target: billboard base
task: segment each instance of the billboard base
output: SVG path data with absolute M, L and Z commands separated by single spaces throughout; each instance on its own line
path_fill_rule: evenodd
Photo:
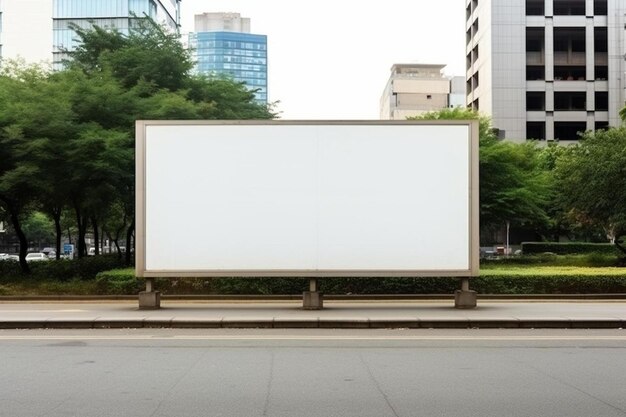
M 323 293 L 318 292 L 305 291 L 307 292 L 303 292 L 303 309 L 308 310 L 319 310 L 323 309 Z
M 455 308 L 462 309 L 469 309 L 476 308 L 477 304 L 477 295 L 476 291 L 469 290 L 469 278 L 463 278 L 461 281 L 461 289 L 456 291 L 455 292 Z

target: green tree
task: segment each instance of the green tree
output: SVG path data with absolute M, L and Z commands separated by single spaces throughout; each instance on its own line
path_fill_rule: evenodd
M 25 258 L 28 248 L 28 239 L 21 224 L 37 203 L 37 196 L 45 189 L 46 185 L 38 157 L 41 144 L 49 139 L 49 135 L 54 133 L 55 129 L 63 129 L 62 119 L 65 115 L 63 103 L 50 93 L 47 82 L 48 72 L 39 66 L 27 66 L 22 63 L 5 61 L 0 72 L 0 204 L 8 213 L 12 225 L 20 244 L 19 254 L 22 271 L 28 274 L 29 268 Z
M 557 161 L 556 167 L 557 187 L 560 202 L 568 214 L 579 221 L 591 223 L 602 227 L 609 239 L 626 255 L 626 249 L 621 239 L 626 233 L 626 127 L 584 133 L 578 145 L 569 147 Z

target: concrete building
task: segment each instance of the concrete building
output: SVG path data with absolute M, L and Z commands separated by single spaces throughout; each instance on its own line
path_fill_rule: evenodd
M 267 71 L 267 35 L 250 34 L 251 26 L 249 18 L 242 18 L 239 13 L 205 13 L 195 16 L 194 32 L 189 34 L 189 45 L 193 51 L 196 64 L 196 71 L 201 74 L 214 75 L 224 74 L 231 76 L 235 81 L 244 82 L 250 90 L 255 90 L 255 99 L 260 104 L 267 104 L 268 96 Z
M 431 111 L 449 107 L 464 106 L 465 101 L 464 82 L 464 77 L 457 77 L 449 78 L 442 74 L 446 65 L 432 64 L 394 64 L 391 68 L 391 74 L 380 100 L 380 119 L 387 120 L 404 120 L 408 117 L 415 116 Z
M 114 28 L 126 34 L 135 16 L 141 17 L 146 15 L 174 30 L 178 30 L 180 19 L 180 0 L 19 0 L 0 0 L 0 43 L 2 47 L 0 56 L 6 58 L 22 57 L 28 62 L 48 61 L 53 63 L 53 68 L 57 69 L 62 68 L 62 61 L 67 58 L 62 49 L 71 50 L 76 47 L 76 35 L 69 25 L 74 24 L 82 28 L 87 28 L 95 24 L 105 28 Z
M 466 0 L 466 104 L 474 109 L 491 116 L 501 138 L 522 141 L 527 138 L 545 140 L 576 141 L 579 132 L 615 126 L 621 123 L 618 112 L 625 104 L 624 86 L 625 56 L 624 32 L 626 0 Z

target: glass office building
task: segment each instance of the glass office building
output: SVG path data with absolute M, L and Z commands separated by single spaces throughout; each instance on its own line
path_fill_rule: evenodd
M 180 25 L 180 0 L 54 0 L 53 5 L 53 67 L 59 69 L 62 65 L 62 61 L 67 58 L 63 51 L 64 49 L 73 50 L 77 44 L 75 32 L 69 26 L 74 24 L 82 28 L 88 28 L 95 25 L 105 28 L 117 29 L 123 33 L 127 33 L 131 25 L 134 16 L 140 17 L 149 16 L 157 22 L 177 31 Z
M 190 33 L 190 45 L 193 51 L 196 62 L 197 73 L 213 75 L 222 74 L 232 76 L 235 81 L 244 82 L 252 90 L 256 90 L 255 97 L 256 101 L 261 104 L 267 104 L 267 36 L 247 33 L 223 31 Z

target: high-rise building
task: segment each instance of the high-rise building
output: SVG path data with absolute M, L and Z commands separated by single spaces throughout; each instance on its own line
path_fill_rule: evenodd
M 404 120 L 408 117 L 416 116 L 428 112 L 450 107 L 463 106 L 465 97 L 464 90 L 464 77 L 448 77 L 443 74 L 444 65 L 434 64 L 394 64 L 391 68 L 391 74 L 380 100 L 380 118 L 386 120 Z
M 250 34 L 250 19 L 241 17 L 239 13 L 206 13 L 195 16 L 195 32 L 189 34 L 189 44 L 193 51 L 196 62 L 196 69 L 198 73 L 212 75 L 227 75 L 232 77 L 235 81 L 244 82 L 250 90 L 255 90 L 255 100 L 261 104 L 267 104 L 267 35 Z
M 105 28 L 115 29 L 123 33 L 127 33 L 132 24 L 134 18 L 148 16 L 158 23 L 177 31 L 180 25 L 180 0 L 54 0 L 53 17 L 53 65 L 57 68 L 62 66 L 62 61 L 68 57 L 63 53 L 63 49 L 73 50 L 76 46 L 76 36 L 70 25 L 75 25 L 81 28 L 89 28 L 95 25 Z
M 513 140 L 533 139 L 570 141 L 578 139 L 578 132 L 620 125 L 619 110 L 624 106 L 626 81 L 624 77 L 625 61 L 624 29 L 626 8 L 626 0 L 466 0 L 466 81 L 467 105 L 491 117 L 500 137 Z
M 180 19 L 180 0 L 0 0 L 0 43 L 1 47 L 0 56 L 7 58 L 16 58 L 21 55 L 28 62 L 45 60 L 51 61 L 56 69 L 61 68 L 63 59 L 67 58 L 64 49 L 71 50 L 76 47 L 76 35 L 69 25 L 73 24 L 83 28 L 88 28 L 95 24 L 105 28 L 116 29 L 126 34 L 135 16 L 140 17 L 149 16 L 159 23 L 178 31 Z

